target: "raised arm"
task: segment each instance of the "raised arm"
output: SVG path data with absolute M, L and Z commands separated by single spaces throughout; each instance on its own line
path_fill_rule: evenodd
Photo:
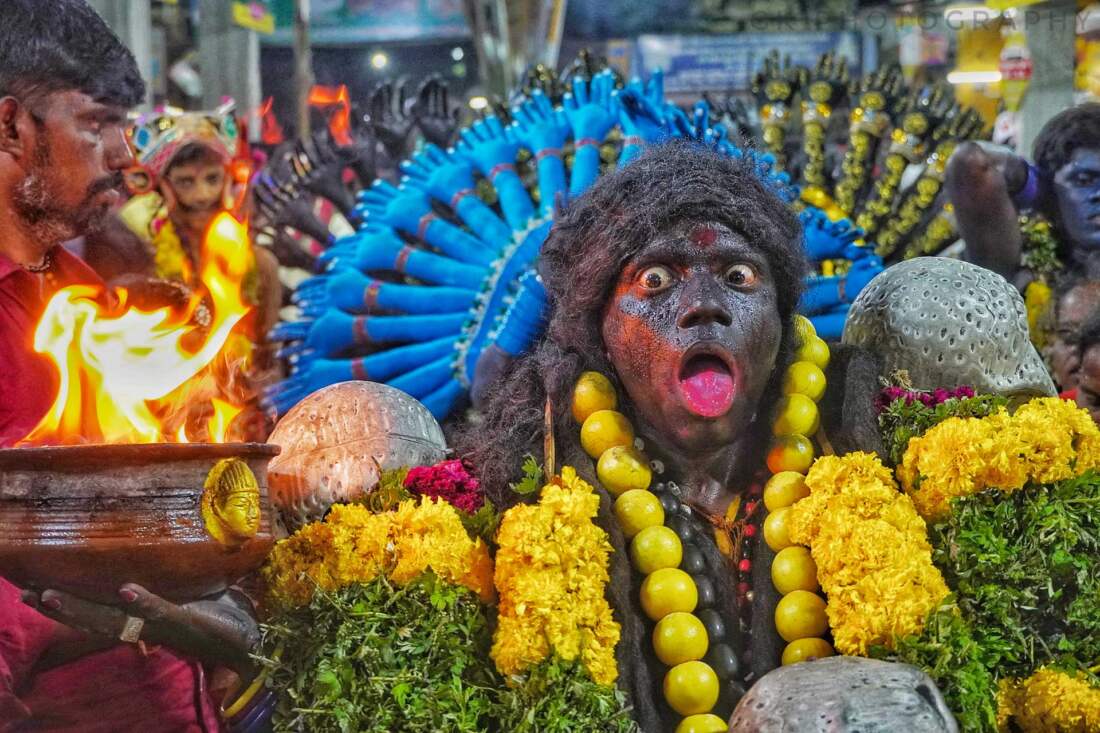
M 1037 196 L 1038 179 L 1024 159 L 1001 147 L 977 142 L 965 142 L 960 144 L 948 162 L 945 184 L 947 193 L 954 208 L 959 231 L 966 243 L 966 259 L 1012 280 L 1021 265 L 1022 237 L 1018 222 L 1018 208 L 1030 204 Z

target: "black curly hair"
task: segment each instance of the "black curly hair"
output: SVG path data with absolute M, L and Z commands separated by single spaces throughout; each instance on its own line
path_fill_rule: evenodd
M 1056 218 L 1057 207 L 1050 197 L 1053 186 L 1053 176 L 1067 164 L 1075 151 L 1080 148 L 1091 148 L 1100 147 L 1100 103 L 1085 103 L 1064 110 L 1047 121 L 1034 141 L 1032 157 L 1040 172 L 1041 190 L 1045 192 L 1044 209 Z
M 762 404 L 771 405 L 778 396 L 779 382 L 793 350 L 793 322 L 806 268 L 801 243 L 802 229 L 790 208 L 759 178 L 749 162 L 730 158 L 691 142 L 671 142 L 651 148 L 626 167 L 606 175 L 560 214 L 541 253 L 540 270 L 550 297 L 550 318 L 546 334 L 530 353 L 518 360 L 488 392 L 481 419 L 461 427 L 451 441 L 460 455 L 472 463 L 489 497 L 502 509 L 520 500 L 508 483 L 516 480 L 525 453 L 542 460 L 546 401 L 552 406 L 557 466 L 572 465 L 580 476 L 598 488 L 592 462 L 583 452 L 571 413 L 571 394 L 575 381 L 584 370 L 596 370 L 618 381 L 601 339 L 603 311 L 623 266 L 650 241 L 680 224 L 718 222 L 739 233 L 766 256 L 776 281 L 778 311 L 785 326 L 780 354 Z M 664 668 L 653 655 L 646 621 L 638 602 L 624 538 L 611 514 L 610 496 L 600 488 L 601 505 L 598 519 L 617 551 L 612 554 L 608 592 L 622 630 L 616 651 L 620 687 L 628 696 L 635 720 L 643 731 L 669 730 L 676 725 L 676 716 L 661 700 L 660 686 Z M 781 643 L 771 620 L 778 599 L 768 578 L 772 551 L 758 538 L 753 551 L 754 618 L 750 639 L 742 641 L 738 623 L 729 624 L 730 641 L 751 652 L 751 672 L 758 677 L 777 665 Z M 731 578 L 732 568 L 701 524 L 695 529 L 711 577 Z M 732 583 L 715 583 L 715 607 L 727 620 L 740 617 Z M 735 680 L 725 681 L 716 712 L 728 715 L 742 691 Z M 749 429 L 760 441 L 746 449 L 762 457 L 769 430 Z M 767 409 L 758 411 L 761 421 L 770 418 Z M 619 408 L 631 415 L 629 404 Z
M 577 438 L 570 422 L 570 394 L 577 377 L 585 370 L 599 371 L 616 379 L 602 340 L 601 326 L 605 304 L 624 265 L 655 237 L 684 222 L 718 222 L 741 234 L 765 255 L 776 280 L 779 316 L 788 325 L 795 314 L 806 268 L 801 242 L 802 228 L 790 208 L 758 176 L 747 161 L 733 159 L 696 143 L 677 141 L 652 147 L 628 166 L 603 176 L 584 196 L 568 205 L 559 215 L 541 252 L 539 269 L 550 297 L 550 319 L 545 337 L 492 388 L 480 424 L 458 434 L 455 447 L 477 466 L 483 483 L 494 502 L 506 505 L 515 499 L 507 484 L 516 478 L 517 460 L 527 452 L 541 456 L 545 402 L 549 395 L 559 429 L 558 444 Z M 784 333 L 777 376 L 792 352 L 793 333 L 789 326 Z M 495 438 L 485 442 L 486 430 Z
M 27 99 L 59 91 L 78 90 L 103 103 L 129 107 L 138 104 L 145 97 L 145 87 L 133 55 L 119 40 L 99 15 L 83 0 L 0 0 L 0 96 L 12 95 Z

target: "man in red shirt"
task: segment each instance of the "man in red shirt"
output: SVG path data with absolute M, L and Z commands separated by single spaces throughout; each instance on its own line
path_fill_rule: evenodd
M 0 0 L 0 447 L 13 445 L 36 425 L 53 401 L 57 388 L 53 365 L 33 351 L 33 331 L 49 296 L 65 284 L 101 282 L 83 262 L 60 247 L 60 243 L 95 229 L 118 200 L 122 171 L 135 163 L 125 133 L 127 109 L 142 99 L 145 89 L 132 55 L 83 0 Z M 246 654 L 256 636 L 256 626 L 239 594 L 175 606 L 130 583 L 120 588 L 118 607 L 92 604 L 58 591 L 23 592 L 0 577 L 0 730 L 131 731 L 214 731 L 222 726 L 205 684 L 205 664 L 233 667 L 247 682 L 256 673 Z M 259 718 L 253 703 L 244 731 Z M 119 643 L 120 638 L 145 644 Z

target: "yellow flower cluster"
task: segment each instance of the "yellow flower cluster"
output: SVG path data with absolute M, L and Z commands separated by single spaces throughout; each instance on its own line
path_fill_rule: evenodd
M 818 571 L 818 580 L 828 599 L 827 612 L 836 650 L 848 655 L 865 655 L 872 644 L 891 645 L 896 637 L 920 632 L 926 617 L 949 592 L 941 574 L 932 563 L 925 522 L 918 516 L 910 499 L 898 491 L 889 470 L 872 454 L 854 453 L 843 456 L 828 456 L 818 459 L 804 480 L 811 494 L 791 507 L 788 522 L 790 540 L 809 547 Z
M 272 600 L 278 605 L 295 606 L 308 603 L 316 587 L 332 591 L 354 583 L 367 583 L 383 572 L 396 583 L 405 584 L 429 569 L 445 581 L 462 585 L 477 593 L 485 603 L 493 600 L 493 565 L 487 549 L 480 539 L 471 539 L 462 524 L 457 512 L 450 504 L 424 497 L 419 503 L 413 500 L 402 502 L 394 511 L 375 514 L 362 505 L 335 505 L 324 521 L 310 524 L 276 544 L 263 571 Z
M 1016 730 L 1026 733 L 1090 733 L 1100 730 L 1100 689 L 1092 686 L 1083 676 L 1073 677 L 1063 672 L 1042 667 L 1028 679 L 1021 681 L 1002 681 L 998 696 L 998 724 L 1001 731 Z M 1009 720 L 1015 725 L 1009 728 Z
M 1060 398 L 1039 398 L 1029 402 L 1010 415 L 1005 409 L 985 418 L 951 418 L 930 429 L 925 435 L 911 440 L 897 472 L 899 480 L 922 516 L 931 521 L 949 513 L 951 500 L 991 488 L 1012 492 L 1031 482 L 1046 484 L 1073 477 L 1100 466 L 1100 432 L 1087 412 Z
M 580 659 L 595 682 L 610 686 L 618 676 L 614 654 L 621 630 L 603 593 L 609 579 L 608 564 L 611 547 L 605 532 L 593 522 L 600 504 L 591 486 L 578 477 L 573 467 L 565 466 L 559 482 L 543 486 L 538 505 L 519 504 L 506 512 L 498 530 L 495 581 L 499 597 L 499 618 L 491 655 L 499 671 L 506 675 L 519 674 L 544 660 L 552 651 L 565 660 Z

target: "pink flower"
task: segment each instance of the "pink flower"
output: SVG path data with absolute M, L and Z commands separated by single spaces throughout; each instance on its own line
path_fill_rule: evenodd
M 876 412 L 882 412 L 890 405 L 899 400 L 904 400 L 906 405 L 918 402 L 927 407 L 932 408 L 950 399 L 963 399 L 975 397 L 975 391 L 970 386 L 961 386 L 951 390 L 943 388 L 937 388 L 931 392 L 906 390 L 895 386 L 882 388 L 875 400 Z
M 404 482 L 404 487 L 415 495 L 443 499 L 458 509 L 468 513 L 474 513 L 484 504 L 484 497 L 481 492 L 479 480 L 473 476 L 468 465 L 462 459 L 451 459 L 432 466 L 415 467 L 409 470 Z

